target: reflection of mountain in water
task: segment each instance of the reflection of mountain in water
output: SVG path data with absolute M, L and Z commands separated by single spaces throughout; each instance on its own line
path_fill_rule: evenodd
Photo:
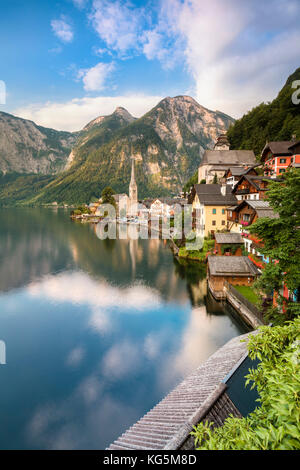
M 81 270 L 86 272 L 95 279 L 106 279 L 109 283 L 121 286 L 130 285 L 132 281 L 145 283 L 157 288 L 165 299 L 176 298 L 184 302 L 188 299 L 186 289 L 175 270 L 172 261 L 172 255 L 167 245 L 158 240 L 136 240 L 132 239 L 114 240 L 99 240 L 96 235 L 95 226 L 88 224 L 80 224 L 70 221 L 67 211 L 40 209 L 0 210 L 0 291 L 6 291 L 23 286 L 46 275 L 64 271 Z

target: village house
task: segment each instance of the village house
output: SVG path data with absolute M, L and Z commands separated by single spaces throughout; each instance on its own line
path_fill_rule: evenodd
M 259 273 L 255 265 L 245 256 L 208 256 L 208 284 L 211 291 L 215 298 L 220 299 L 225 298 L 224 286 L 226 281 L 230 284 L 235 285 L 242 285 L 247 286 L 252 285 Z
M 215 233 L 215 254 L 222 256 L 242 256 L 244 243 L 242 236 L 238 233 L 220 233 Z
M 241 176 L 239 180 L 233 188 L 232 192 L 236 197 L 238 201 L 247 200 L 260 200 L 265 198 L 268 186 L 268 182 L 272 179 L 266 176 L 250 175 L 246 174 Z
M 214 180 L 215 176 L 219 180 L 224 177 L 225 172 L 230 168 L 236 167 L 249 168 L 256 164 L 255 156 L 253 150 L 230 150 L 230 145 L 226 135 L 222 134 L 216 143 L 213 150 L 206 150 L 198 170 L 198 183 L 200 183 L 204 180 L 209 184 Z
M 226 230 L 227 219 L 226 208 L 236 203 L 237 201 L 235 197 L 231 192 L 231 187 L 225 184 L 222 185 L 218 184 L 195 184 L 189 197 L 189 204 L 192 204 L 193 218 L 194 225 L 197 225 L 199 235 L 203 237 L 214 234 L 216 231 Z
M 235 205 L 227 208 L 227 227 L 231 232 L 240 233 L 246 230 L 247 227 L 256 222 L 259 217 L 268 217 L 272 218 L 279 217 L 274 212 L 267 201 L 259 200 L 243 200 L 239 205 Z
M 152 201 L 150 205 L 149 210 L 151 217 L 164 218 L 169 218 L 174 216 L 175 206 L 177 205 L 181 207 L 182 208 L 186 203 L 187 205 L 187 200 L 182 198 L 175 198 L 161 197 L 163 198 L 158 198 Z
M 241 176 L 246 175 L 257 176 L 258 174 L 256 168 L 259 165 L 255 165 L 253 166 L 248 168 L 242 167 L 231 167 L 227 169 L 224 175 L 225 181 L 226 179 L 226 184 L 231 185 L 232 189 L 239 181 L 241 177 Z
M 265 175 L 270 177 L 275 178 L 285 172 L 291 164 L 300 164 L 300 141 L 297 142 L 294 140 L 291 141 L 280 141 L 270 142 L 266 143 L 261 155 L 261 161 L 265 166 Z

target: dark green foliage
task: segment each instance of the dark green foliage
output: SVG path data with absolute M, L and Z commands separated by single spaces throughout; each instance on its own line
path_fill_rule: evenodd
M 114 206 L 115 208 L 116 204 L 115 200 L 113 196 L 115 194 L 114 190 L 110 187 L 105 187 L 107 188 L 104 188 L 101 194 L 102 202 L 102 204 L 110 204 Z
M 264 242 L 264 247 L 259 250 L 266 256 L 271 258 L 274 262 L 267 264 L 257 282 L 257 287 L 267 295 L 276 292 L 278 296 L 278 307 L 269 309 L 269 317 L 273 323 L 279 323 L 300 314 L 300 304 L 283 298 L 281 291 L 284 282 L 288 289 L 292 292 L 300 288 L 300 229 L 300 169 L 293 169 L 283 174 L 283 183 L 273 182 L 269 185 L 268 196 L 268 201 L 280 218 L 273 219 L 269 218 L 259 218 L 256 223 L 249 227 L 249 231 L 254 234 Z M 285 314 L 282 313 L 283 305 Z
M 248 347 L 249 351 L 249 356 L 253 359 L 257 358 L 261 361 L 256 369 L 249 370 L 246 384 L 257 388 L 261 400 L 256 410 L 247 417 L 241 419 L 229 417 L 223 426 L 214 430 L 206 423 L 200 423 L 192 434 L 196 437 L 195 444 L 201 450 L 300 450 L 300 350 L 299 345 L 300 341 L 300 318 L 282 327 L 261 327 L 259 335 L 251 336 Z
M 291 140 L 293 134 L 296 134 L 297 138 L 300 139 L 300 105 L 296 105 L 292 103 L 292 94 L 296 91 L 291 86 L 294 81 L 300 79 L 300 68 L 298 68 L 288 79 L 285 85 L 276 98 L 270 103 L 262 103 L 253 109 L 232 125 L 229 129 L 228 136 L 232 149 L 253 149 L 258 158 L 267 141 L 272 141 Z
M 12 173 L 4 175 L 3 176 L 0 171 L 0 206 L 12 206 L 20 203 L 36 194 L 40 193 L 41 190 L 55 178 L 53 175 L 39 175 L 33 174 L 25 175 L 16 173 Z
M 183 188 L 183 192 L 189 192 L 191 187 L 198 183 L 198 171 L 196 171 L 193 175 L 187 182 Z

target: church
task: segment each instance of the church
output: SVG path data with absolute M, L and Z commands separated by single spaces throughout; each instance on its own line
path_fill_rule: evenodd
M 254 152 L 251 150 L 230 150 L 230 144 L 226 134 L 221 134 L 218 138 L 213 150 L 206 150 L 198 170 L 198 184 L 205 180 L 207 184 L 214 182 L 213 181 L 216 174 L 218 181 L 224 177 L 225 172 L 230 168 L 235 167 L 248 168 L 253 166 L 257 163 Z

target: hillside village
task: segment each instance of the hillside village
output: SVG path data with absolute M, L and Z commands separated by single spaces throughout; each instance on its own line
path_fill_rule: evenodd
M 114 194 L 111 189 L 112 202 L 115 206 L 118 223 L 149 224 L 149 231 L 154 220 L 159 221 L 160 232 L 163 238 L 161 226 L 165 224 L 170 227 L 174 226 L 174 213 L 179 206 L 182 210 L 189 204 L 192 209 L 192 226 L 195 236 L 205 240 L 203 248 L 197 252 L 186 250 L 184 240 L 172 240 L 175 254 L 182 258 L 207 262 L 208 283 L 211 293 L 218 299 L 227 298 L 225 286 L 229 284 L 242 289 L 246 296 L 252 296 L 251 287 L 264 268 L 266 264 L 275 261 L 261 253 L 264 244 L 256 235 L 249 232 L 249 227 L 259 219 L 266 218 L 277 218 L 278 214 L 274 212 L 267 199 L 269 182 L 281 182 L 282 175 L 290 168 L 300 168 L 300 141 L 295 140 L 276 142 L 267 142 L 261 153 L 261 161 L 257 160 L 252 150 L 231 150 L 226 133 L 222 133 L 218 138 L 212 150 L 206 150 L 198 170 L 198 183 L 191 187 L 188 193 L 182 192 L 175 198 L 167 197 L 139 200 L 137 183 L 135 177 L 135 161 L 132 157 L 131 176 L 128 194 Z M 91 203 L 73 216 L 87 220 L 95 221 L 95 217 L 103 217 L 102 197 L 96 202 Z M 298 301 L 298 293 L 289 291 L 284 284 L 282 288 L 283 296 Z M 274 296 L 273 302 L 277 304 Z

